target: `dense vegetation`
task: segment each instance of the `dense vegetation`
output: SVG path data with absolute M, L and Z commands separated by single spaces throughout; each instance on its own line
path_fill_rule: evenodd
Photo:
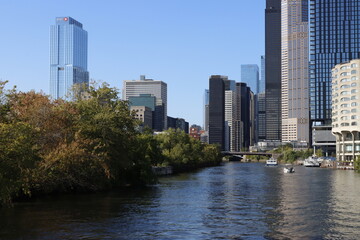
M 314 152 L 312 149 L 294 150 L 292 145 L 291 144 L 287 144 L 285 145 L 280 147 L 273 151 L 273 153 L 277 153 L 281 155 L 279 156 L 278 160 L 281 161 L 291 163 L 292 163 L 299 159 L 305 159 L 311 156 Z M 318 151 L 316 151 L 316 155 L 319 157 L 323 156 L 322 155 L 322 153 L 321 149 L 318 149 Z
M 139 133 L 139 122 L 133 119 L 126 102 L 119 99 L 117 90 L 105 84 L 98 86 L 91 86 L 88 91 L 90 98 L 84 99 L 74 94 L 74 101 L 52 100 L 42 93 L 36 93 L 32 91 L 25 93 L 19 92 L 15 89 L 5 90 L 6 81 L 0 84 L 0 205 L 9 205 L 15 197 L 28 197 L 39 194 L 45 194 L 59 192 L 71 192 L 94 191 L 129 185 L 143 185 L 156 182 L 156 178 L 152 171 L 152 166 L 173 166 L 174 170 L 179 171 L 220 163 L 220 151 L 216 146 L 203 144 L 181 131 L 171 129 L 162 134 L 154 136 L 149 130 L 144 133 Z

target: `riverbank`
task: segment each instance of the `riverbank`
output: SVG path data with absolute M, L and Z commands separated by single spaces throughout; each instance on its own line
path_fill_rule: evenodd
M 14 90 L 5 90 L 5 82 L 0 82 L 0 96 L 2 100 L 0 104 L 0 205 L 11 205 L 13 199 L 28 198 L 35 196 L 55 193 L 84 192 L 95 192 L 125 186 L 142 186 L 156 182 L 156 176 L 152 170 L 152 166 L 171 166 L 174 172 L 183 171 L 209 165 L 215 165 L 221 161 L 220 151 L 217 146 L 203 143 L 192 138 L 182 130 L 169 129 L 155 136 L 149 128 L 141 133 L 140 122 L 134 118 L 135 112 L 130 112 L 128 102 L 118 99 L 119 93 L 115 88 L 111 88 L 105 83 L 100 86 L 96 85 L 87 87 L 82 91 L 87 91 L 89 99 L 78 98 L 75 94 L 73 101 L 53 100 L 42 93 L 29 92 L 25 93 Z

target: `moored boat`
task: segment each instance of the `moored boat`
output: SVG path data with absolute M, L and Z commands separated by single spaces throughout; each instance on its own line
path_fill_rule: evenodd
M 317 157 L 315 156 L 310 156 L 310 157 L 304 160 L 304 166 L 307 167 L 320 167 L 321 164 L 320 163 Z
M 266 165 L 269 166 L 277 166 L 278 164 L 277 160 L 272 157 L 267 160 L 266 161 Z

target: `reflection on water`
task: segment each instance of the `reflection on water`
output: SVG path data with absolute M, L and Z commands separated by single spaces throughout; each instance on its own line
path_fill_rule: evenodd
M 120 191 L 105 193 L 78 195 L 55 196 L 39 199 L 33 202 L 17 203 L 13 209 L 0 209 L 0 239 L 356 239 L 360 232 L 360 210 L 358 204 L 360 197 L 360 174 L 352 171 L 339 171 L 327 169 L 296 167 L 295 174 L 284 174 L 281 167 L 266 167 L 259 163 L 228 163 L 223 166 L 206 169 L 193 173 L 163 178 L 157 186 L 124 192 Z

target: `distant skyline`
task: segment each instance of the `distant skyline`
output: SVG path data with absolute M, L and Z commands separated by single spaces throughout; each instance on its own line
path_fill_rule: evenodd
M 264 22 L 265 0 L 242 1 L 234 0 L 219 1 L 213 0 L 194 1 L 188 0 L 123 0 L 119 1 L 111 0 L 104 2 L 88 0 L 54 2 L 50 1 L 9 1 L 3 0 L 0 5 L 2 11 L 0 29 L 1 36 L 0 43 L 0 80 L 9 80 L 9 88 L 16 84 L 19 91 L 42 91 L 49 95 L 49 80 L 50 76 L 49 63 L 49 30 L 56 17 L 69 16 L 81 22 L 88 33 L 88 68 L 90 79 L 107 82 L 121 92 L 123 80 L 138 79 L 140 75 L 166 82 L 168 86 L 168 116 L 185 118 L 190 124 L 203 125 L 203 94 L 208 85 L 209 75 L 225 75 L 234 80 L 240 81 L 241 64 L 260 64 L 260 58 L 264 53 Z

